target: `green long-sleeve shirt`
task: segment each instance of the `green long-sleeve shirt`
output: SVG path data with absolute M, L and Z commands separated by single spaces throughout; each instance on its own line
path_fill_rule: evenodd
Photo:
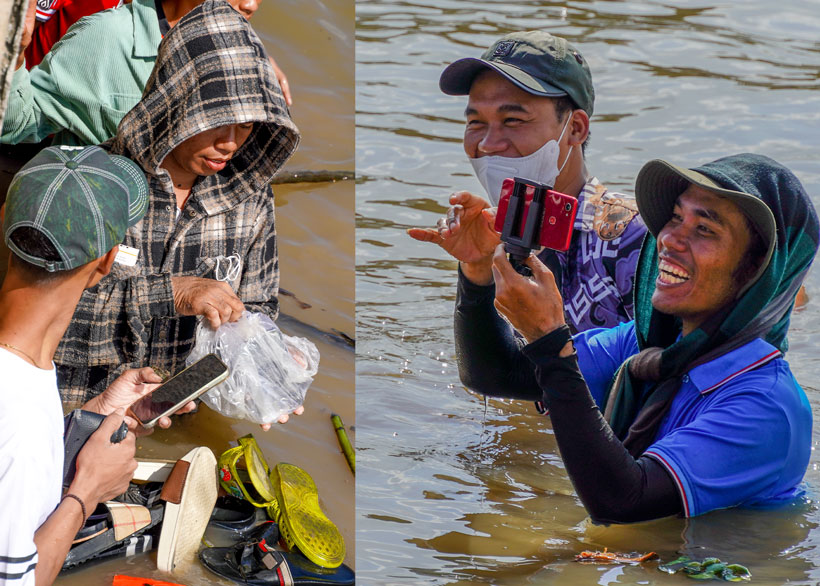
M 4 143 L 39 142 L 54 133 L 54 144 L 98 144 L 114 136 L 121 119 L 140 99 L 157 57 L 157 48 L 162 39 L 159 27 L 154 0 L 134 0 L 130 4 L 90 15 L 77 22 L 51 50 L 40 64 L 28 71 L 22 66 L 14 75 L 0 141 Z

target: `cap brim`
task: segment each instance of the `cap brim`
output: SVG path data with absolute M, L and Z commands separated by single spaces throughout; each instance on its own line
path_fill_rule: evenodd
M 764 239 L 767 245 L 767 253 L 763 266 L 767 265 L 776 244 L 776 223 L 773 213 L 761 199 L 747 193 L 724 188 L 708 177 L 696 171 L 679 167 L 660 159 L 656 159 L 645 164 L 640 171 L 636 180 L 635 193 L 639 212 L 650 232 L 656 237 L 671 217 L 675 202 L 680 195 L 691 183 L 735 202 L 744 214 L 748 217 Z
M 536 95 L 548 97 L 559 97 L 569 95 L 565 91 L 543 81 L 539 80 L 518 68 L 507 64 L 492 62 L 477 58 L 464 58 L 451 63 L 440 75 L 439 85 L 442 92 L 449 95 L 467 95 L 476 76 L 485 70 L 489 69 L 498 73 L 523 90 Z

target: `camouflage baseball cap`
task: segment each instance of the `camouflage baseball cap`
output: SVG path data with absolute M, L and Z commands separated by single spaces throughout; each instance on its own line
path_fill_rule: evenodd
M 7 194 L 3 227 L 5 241 L 11 251 L 24 260 L 50 272 L 73 269 L 102 256 L 122 241 L 128 228 L 141 220 L 148 207 L 148 188 L 144 173 L 134 162 L 122 156 L 110 155 L 97 146 L 85 147 L 60 147 L 47 147 L 34 157 L 13 177 Z M 38 230 L 52 243 L 62 260 L 58 262 L 48 261 L 25 253 L 9 238 L 19 227 L 30 227 Z
M 592 115 L 594 103 L 594 90 L 589 68 L 581 53 L 566 40 L 543 31 L 528 31 L 509 34 L 496 41 L 480 58 L 463 58 L 452 63 L 442 72 L 439 83 L 441 91 L 450 95 L 467 95 L 476 76 L 486 69 L 494 70 L 522 89 L 535 95 L 550 97 L 568 96 L 577 107 Z

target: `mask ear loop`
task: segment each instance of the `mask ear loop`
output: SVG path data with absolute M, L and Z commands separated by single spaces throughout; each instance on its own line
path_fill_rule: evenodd
M 570 146 L 569 151 L 568 151 L 564 161 L 558 170 L 558 174 L 560 175 L 567 163 L 570 155 L 574 146 Z M 565 132 L 572 117 L 572 112 L 567 120 L 563 129 L 557 140 L 558 144 L 560 149 L 560 142 Z
M 216 258 L 216 265 L 214 269 L 216 280 L 232 283 L 237 279 L 241 270 L 241 259 L 238 254 L 234 254 L 228 257 L 220 256 Z M 227 262 L 228 267 L 224 269 L 224 276 L 222 273 L 220 265 L 223 260 Z
M 241 258 L 237 253 L 228 257 L 230 265 L 227 277 L 230 282 L 234 282 L 239 276 L 241 269 L 242 261 L 241 263 Z

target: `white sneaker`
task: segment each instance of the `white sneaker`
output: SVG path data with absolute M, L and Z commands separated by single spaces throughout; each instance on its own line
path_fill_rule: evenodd
M 175 461 L 170 460 L 148 459 L 139 459 L 138 457 L 137 462 L 138 466 L 133 476 L 133 480 L 148 482 L 165 482 L 176 463 Z
M 160 534 L 157 557 L 157 565 L 160 570 L 172 572 L 179 566 L 185 566 L 194 560 L 217 498 L 218 483 L 216 470 L 217 464 L 214 454 L 207 447 L 196 447 L 176 463 L 164 485 L 161 496 L 166 502 L 164 518 Z

